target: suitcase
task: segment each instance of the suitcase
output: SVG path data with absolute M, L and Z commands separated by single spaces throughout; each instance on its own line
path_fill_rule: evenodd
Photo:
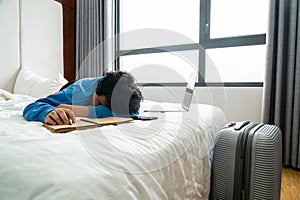
M 280 199 L 281 176 L 282 164 L 282 138 L 280 129 L 274 125 L 262 124 L 257 124 L 247 121 L 240 122 L 232 122 L 224 127 L 218 132 L 214 148 L 212 164 L 211 183 L 210 199 L 227 200 L 227 199 L 238 200 L 266 199 L 275 200 Z

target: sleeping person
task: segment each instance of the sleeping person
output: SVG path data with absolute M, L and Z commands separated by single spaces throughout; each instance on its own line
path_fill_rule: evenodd
M 29 121 L 39 121 L 44 123 L 53 125 L 58 124 L 70 124 L 70 122 L 75 122 L 75 116 L 82 117 L 97 118 L 101 118 L 113 116 L 124 116 L 131 117 L 138 114 L 141 100 L 143 99 L 142 94 L 137 85 L 133 76 L 129 73 L 121 71 L 115 72 L 108 72 L 102 77 L 81 79 L 61 90 L 59 93 L 50 95 L 45 98 L 41 98 L 30 104 L 24 109 L 23 114 L 24 118 Z

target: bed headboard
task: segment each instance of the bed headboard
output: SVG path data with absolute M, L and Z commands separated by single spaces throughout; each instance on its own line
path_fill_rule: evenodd
M 62 8 L 61 4 L 53 0 L 0 0 L 0 26 L 2 27 L 0 33 L 0 88 L 12 92 L 17 75 L 21 66 L 25 66 L 38 75 L 49 78 L 54 78 L 60 71 L 63 75 L 63 45 Z

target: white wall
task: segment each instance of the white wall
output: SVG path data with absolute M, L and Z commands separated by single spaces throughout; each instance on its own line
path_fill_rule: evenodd
M 1 43 L 0 52 L 0 88 L 12 92 L 14 84 L 19 68 L 20 64 L 19 55 L 19 1 L 15 0 L 0 0 L 0 22 L 1 26 L 0 35 L 0 45 Z
M 228 122 L 233 121 L 248 120 L 259 123 L 261 120 L 262 96 L 263 87 L 259 87 L 207 87 L 196 87 L 193 99 L 193 103 L 202 103 L 219 106 L 224 112 L 226 116 Z M 162 102 L 180 102 L 181 104 L 184 90 L 184 87 L 143 87 L 142 90 L 144 97 L 144 99 L 157 101 Z

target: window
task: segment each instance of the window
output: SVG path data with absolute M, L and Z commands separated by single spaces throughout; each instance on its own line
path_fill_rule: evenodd
M 175 40 L 171 37 L 166 37 L 163 30 L 169 30 L 185 36 L 195 42 L 198 42 L 199 38 L 199 7 L 200 5 L 199 0 L 189 0 L 187 4 L 186 1 L 182 0 L 120 0 L 120 17 L 121 33 L 125 33 L 129 31 L 143 29 L 162 29 L 162 32 L 157 35 L 147 34 L 147 31 L 141 33 L 140 38 L 147 37 L 145 38 L 150 38 L 151 43 L 146 47 L 153 47 L 171 45 L 176 45 L 181 44 L 186 42 L 185 39 L 178 41 Z M 162 34 L 160 38 L 160 34 Z
M 264 78 L 264 74 L 268 12 L 268 0 L 262 0 L 216 0 L 138 0 L 117 0 L 117 22 L 119 35 L 118 40 L 118 64 L 119 69 L 132 72 L 141 83 L 168 83 L 172 84 L 183 83 L 193 70 L 197 70 L 200 74 L 197 85 L 216 85 L 220 84 L 231 85 L 244 85 L 261 86 Z
M 237 36 L 248 35 L 263 34 L 267 32 L 268 6 L 268 0 L 224 0 L 211 0 L 210 19 L 210 38 L 217 38 Z
M 199 54 L 197 50 L 190 50 L 188 51 L 176 51 L 157 53 L 143 54 L 124 56 L 122 58 L 122 67 L 128 71 L 129 71 L 136 77 L 138 82 L 147 83 L 171 83 L 186 82 L 189 78 L 191 73 L 192 74 L 198 71 L 198 58 Z

